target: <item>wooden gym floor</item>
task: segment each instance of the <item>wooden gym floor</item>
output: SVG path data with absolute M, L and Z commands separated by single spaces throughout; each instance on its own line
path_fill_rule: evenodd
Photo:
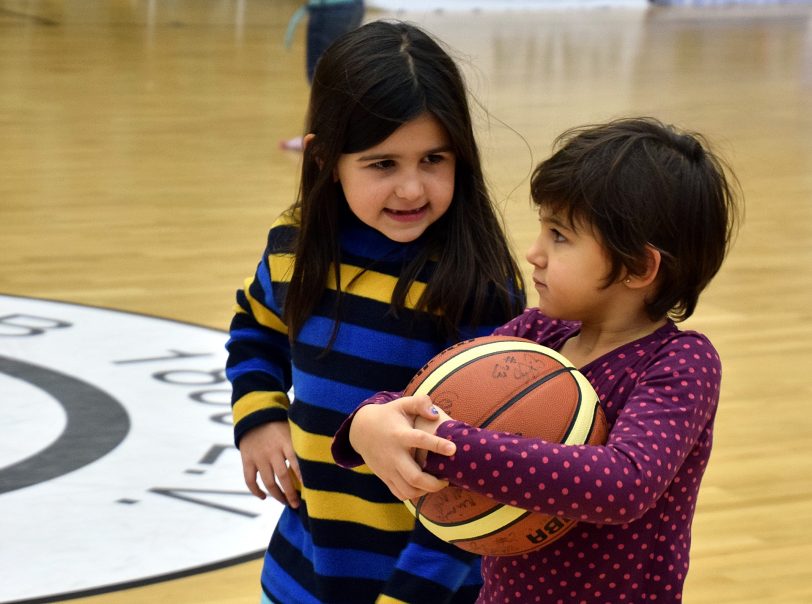
M 521 258 L 537 227 L 526 197 L 531 166 L 548 153 L 553 136 L 568 126 L 632 114 L 649 114 L 705 133 L 738 172 L 746 198 L 746 219 L 730 257 L 688 325 L 708 333 L 724 357 L 725 376 L 714 451 L 695 519 L 693 559 L 684 597 L 691 604 L 799 603 L 812 601 L 812 417 L 809 411 L 812 354 L 812 3 L 781 6 L 570 10 L 529 13 L 407 14 L 402 17 L 422 23 L 457 51 L 479 106 L 476 119 L 488 174 Z M 300 133 L 308 91 L 304 75 L 303 27 L 289 51 L 281 45 L 287 20 L 299 3 L 295 0 L 0 0 L 0 293 L 54 299 L 156 315 L 226 329 L 234 291 L 253 268 L 261 252 L 267 225 L 295 196 L 299 155 L 277 149 L 278 141 Z M 146 602 L 256 604 L 260 561 L 180 580 L 75 601 L 89 604 Z M 367 19 L 394 15 L 369 11 Z

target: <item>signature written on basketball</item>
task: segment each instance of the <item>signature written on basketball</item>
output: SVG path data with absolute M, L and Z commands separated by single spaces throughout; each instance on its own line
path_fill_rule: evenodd
M 436 507 L 432 513 L 437 521 L 452 523 L 462 521 L 468 518 L 470 514 L 467 510 L 480 506 L 468 492 L 458 487 L 449 487 L 439 492 L 435 495 L 436 499 L 433 503 Z
M 493 367 L 491 376 L 496 379 L 509 379 L 524 380 L 528 378 L 532 378 L 541 372 L 543 364 L 536 355 L 532 355 L 511 353 L 503 356 L 496 361 Z

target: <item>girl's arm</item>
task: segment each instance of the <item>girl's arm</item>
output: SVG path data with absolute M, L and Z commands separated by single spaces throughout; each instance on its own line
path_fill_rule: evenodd
M 244 288 L 237 292 L 235 314 L 231 322 L 226 374 L 232 385 L 232 414 L 234 425 L 234 440 L 240 451 L 245 482 L 252 493 L 263 500 L 267 493 L 282 503 L 298 506 L 299 499 L 294 482 L 294 476 L 300 478 L 298 463 L 294 453 L 287 421 L 288 395 L 291 385 L 290 352 L 287 329 L 281 318 L 281 309 L 275 297 L 271 269 L 272 259 L 279 246 L 275 242 L 288 227 L 280 219 L 270 230 L 267 247 L 252 279 L 247 280 Z
M 452 455 L 456 447 L 448 440 L 436 437 L 426 431 L 413 429 L 416 418 L 430 425 L 436 424 L 442 410 L 434 408 L 427 395 L 400 397 L 400 393 L 382 392 L 365 401 L 343 424 L 336 435 L 332 447 L 333 456 L 339 465 L 351 467 L 365 463 L 389 488 L 395 496 L 402 500 L 418 497 L 428 492 L 435 492 L 447 486 L 447 482 L 438 479 L 422 471 L 415 459 L 415 450 L 429 450 L 442 455 Z
M 453 447 L 449 447 L 447 439 L 430 438 L 439 423 L 435 420 L 442 415 L 442 422 L 451 419 L 440 408 L 438 417 L 430 412 L 431 404 L 429 398 L 411 397 L 402 398 L 402 392 L 379 392 L 362 403 L 343 423 L 335 435 L 332 447 L 333 457 L 339 465 L 349 468 L 367 463 L 371 470 L 380 477 L 400 500 L 418 497 L 428 492 L 434 492 L 446 486 L 447 482 L 435 480 L 421 469 L 428 450 L 444 455 L 453 454 Z M 525 315 L 534 311 L 529 311 L 491 332 L 495 334 L 524 336 L 520 332 L 527 329 Z M 422 422 L 419 430 L 413 430 L 416 420 Z M 365 410 L 367 406 L 373 404 L 380 408 Z M 415 460 L 415 456 L 420 457 L 420 464 Z M 386 404 L 398 402 L 397 406 Z
M 696 338 L 700 346 L 683 347 L 684 340 L 660 352 L 640 375 L 629 394 L 604 446 L 569 446 L 480 429 L 454 421 L 437 426 L 437 435 L 449 439 L 457 445 L 457 453 L 449 458 L 429 454 L 425 470 L 460 487 L 486 494 L 504 503 L 548 514 L 557 514 L 588 522 L 613 524 L 634 521 L 656 504 L 691 455 L 703 459 L 701 448 L 710 448 L 710 427 L 718 401 L 720 377 L 719 360 L 707 341 Z M 703 342 L 708 354 L 696 361 Z M 696 469 L 693 481 L 699 481 L 703 466 Z

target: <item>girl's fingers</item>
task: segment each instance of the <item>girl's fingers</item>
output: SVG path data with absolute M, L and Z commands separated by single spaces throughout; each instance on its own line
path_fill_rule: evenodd
M 299 466 L 297 457 L 293 451 L 290 451 L 287 457 L 288 465 L 291 471 L 293 471 L 297 478 L 300 484 L 303 484 L 303 480 L 301 475 L 301 471 Z
M 420 416 L 430 420 L 438 417 L 437 411 L 428 395 L 415 395 L 400 398 L 401 409 L 405 414 L 415 416 Z
M 416 499 L 428 493 L 433 493 L 447 487 L 448 483 L 441 480 L 437 480 L 433 475 L 423 473 L 421 477 L 417 478 L 409 479 L 405 477 L 399 478 L 395 481 L 387 485 L 394 496 L 403 501 L 407 499 Z
M 454 455 L 456 451 L 456 445 L 452 442 L 444 438 L 419 430 L 415 430 L 410 433 L 410 448 L 422 449 L 446 456 Z
M 409 498 L 420 496 L 429 492 L 436 492 L 446 487 L 448 483 L 422 471 L 415 463 L 410 463 L 401 469 L 398 478 L 402 479 L 402 483 L 401 490 L 408 494 Z
M 256 470 L 251 471 L 250 469 L 246 468 L 244 470 L 244 480 L 250 492 L 257 497 L 264 500 L 266 498 L 266 494 L 260 487 L 257 481 L 257 477 Z
M 287 502 L 285 495 L 276 483 L 272 473 L 269 477 L 266 472 L 266 475 L 261 474 L 262 481 L 268 494 L 277 501 L 285 505 Z
M 277 488 L 281 487 L 281 492 L 284 498 L 283 503 L 288 503 L 291 507 L 296 508 L 299 506 L 299 499 L 298 494 L 294 487 L 291 477 L 291 472 L 289 467 L 283 462 L 280 467 L 274 467 L 274 469 L 278 483 Z

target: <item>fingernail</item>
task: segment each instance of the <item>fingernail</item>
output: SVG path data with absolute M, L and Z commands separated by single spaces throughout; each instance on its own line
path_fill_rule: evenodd
M 430 408 L 430 412 L 434 415 L 438 415 L 439 413 L 436 407 L 435 406 L 431 406 Z

